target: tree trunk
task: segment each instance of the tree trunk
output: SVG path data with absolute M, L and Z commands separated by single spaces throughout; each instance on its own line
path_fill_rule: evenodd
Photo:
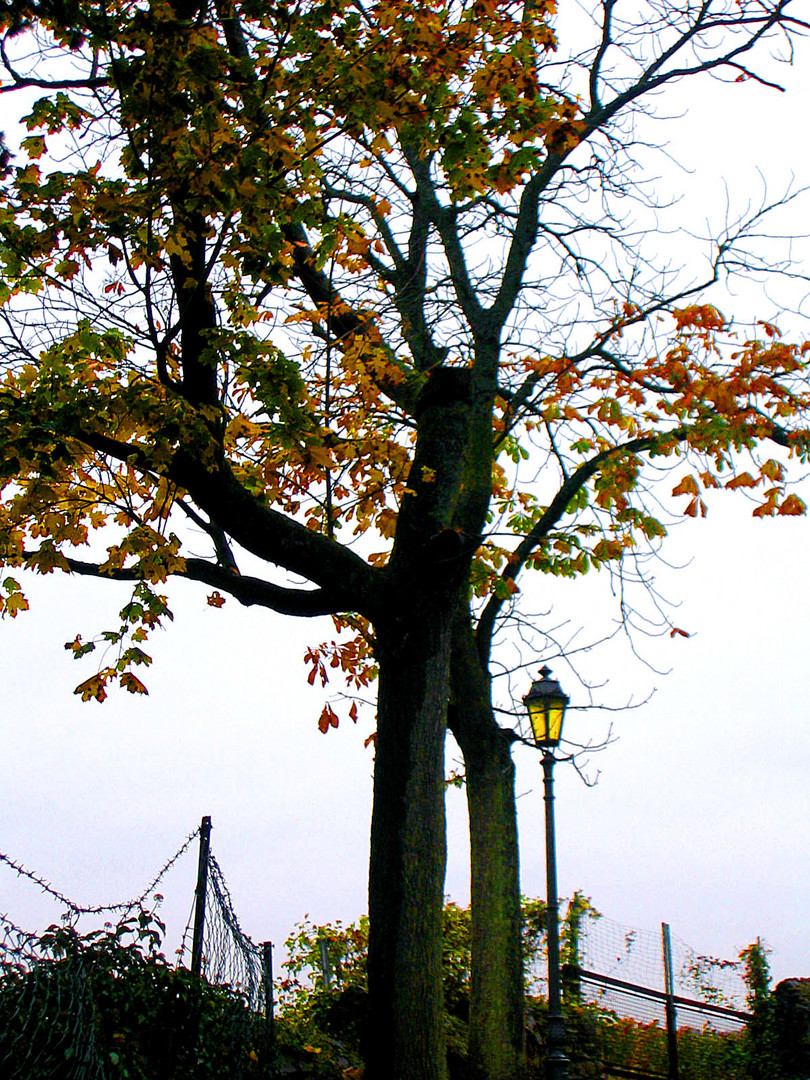
M 519 862 L 513 763 L 511 757 L 511 734 L 498 726 L 491 708 L 489 680 L 481 666 L 466 614 L 460 628 L 457 623 L 453 654 L 451 727 L 464 756 L 471 846 L 471 903 L 472 915 L 469 1049 L 472 1065 L 485 1080 L 515 1080 L 525 1073 L 525 1044 Z
M 370 927 L 368 973 L 370 1007 L 366 1073 L 368 1080 L 444 1080 L 446 1071 L 442 984 L 442 916 L 446 853 L 444 798 L 444 747 L 448 701 L 452 602 L 414 604 L 410 595 L 408 617 L 376 625 L 379 689 L 369 890 Z
M 445 826 L 444 749 L 450 694 L 450 666 L 454 620 L 482 523 L 469 511 L 460 525 L 456 520 L 458 506 L 476 491 L 471 463 L 473 396 L 471 372 L 466 368 L 432 369 L 415 405 L 418 435 L 399 515 L 396 536 L 374 617 L 379 684 L 369 895 L 370 924 L 368 974 L 370 1000 L 366 1080 L 444 1080 L 446 1073 L 442 979 L 442 925 L 446 852 Z
M 489 1080 L 514 1080 L 523 1074 L 525 1054 L 524 1039 L 524 994 L 522 960 L 519 866 L 513 767 L 508 740 L 496 734 L 482 754 L 482 745 L 464 752 L 471 844 L 472 961 L 469 1042 L 471 1059 Z

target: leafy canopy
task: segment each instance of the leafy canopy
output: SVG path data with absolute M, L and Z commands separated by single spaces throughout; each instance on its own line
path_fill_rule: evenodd
M 215 608 L 228 596 L 298 615 L 332 614 L 351 638 L 310 650 L 311 681 L 341 667 L 358 690 L 374 677 L 372 623 L 380 608 L 402 508 L 410 499 L 445 508 L 432 519 L 439 545 L 457 542 L 476 551 L 469 588 L 486 643 L 524 568 L 575 576 L 662 538 L 666 526 L 645 501 L 644 460 L 690 461 L 671 489 L 686 516 L 703 516 L 710 488 L 750 489 L 759 515 L 803 513 L 804 503 L 786 487 L 785 457 L 807 455 L 807 343 L 785 343 L 771 323 L 741 335 L 701 293 L 724 275 L 749 239 L 746 222 L 720 239 L 704 283 L 670 287 L 621 234 L 618 200 L 632 147 L 621 118 L 669 81 L 710 70 L 747 77 L 746 57 L 755 44 L 791 30 L 783 2 L 706 3 L 697 12 L 645 13 L 645 38 L 607 17 L 587 64 L 559 59 L 552 0 L 526 5 L 506 0 L 375 0 L 198 6 L 177 2 L 70 2 L 60 6 L 19 6 L 0 15 L 5 51 L 4 91 L 20 104 L 25 135 L 5 169 L 0 205 L 0 301 L 5 329 L 0 392 L 0 556 L 5 567 L 90 574 L 134 583 L 118 625 L 97 638 L 67 643 L 77 659 L 105 644 L 105 664 L 76 691 L 101 701 L 111 681 L 142 694 L 148 632 L 171 615 L 161 586 L 171 574 L 203 582 Z M 448 368 L 471 378 L 474 451 L 451 498 L 437 469 L 413 458 L 426 396 Z M 27 605 L 17 579 L 4 577 L 0 608 L 13 617 Z M 785 452 L 756 456 L 763 441 Z M 489 526 L 472 527 L 483 504 Z M 327 705 L 322 729 L 338 723 Z M 715 44 L 730 26 L 731 46 Z

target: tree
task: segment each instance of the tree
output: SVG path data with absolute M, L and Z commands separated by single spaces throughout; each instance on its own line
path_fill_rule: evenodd
M 790 0 L 704 0 L 703 5 L 650 4 L 623 23 L 614 0 L 605 0 L 570 54 L 557 53 L 552 1 L 524 5 L 505 0 L 261 4 L 61 0 L 7 5 L 3 12 L 5 89 L 26 102 L 28 134 L 12 162 L 6 152 L 0 222 L 4 335 L 0 552 L 5 565 L 133 582 L 117 628 L 69 646 L 78 659 L 104 644 L 112 655 L 76 691 L 101 701 L 112 683 L 142 694 L 148 632 L 171 614 L 161 584 L 172 575 L 201 582 L 215 607 L 228 597 L 299 617 L 332 614 L 349 637 L 310 653 L 313 678 L 326 675 L 325 655 L 359 685 L 379 678 L 369 894 L 370 1077 L 442 1078 L 441 925 L 445 852 L 443 744 L 448 721 L 464 752 L 470 810 L 473 886 L 471 1050 L 484 1074 L 502 1079 L 521 1071 L 522 1027 L 518 867 L 510 732 L 497 723 L 491 699 L 491 654 L 495 631 L 516 600 L 523 569 L 571 575 L 615 563 L 666 532 L 645 503 L 645 470 L 694 463 L 673 489 L 691 516 L 705 513 L 704 490 L 722 485 L 759 491 L 758 514 L 800 514 L 781 459 L 756 455 L 770 441 L 791 457 L 807 453 L 805 347 L 783 343 L 770 323 L 730 344 L 733 328 L 703 294 L 733 269 L 756 263 L 756 217 L 721 236 L 703 281 L 684 283 L 656 266 L 620 210 L 632 173 L 632 119 L 648 98 L 690 75 L 767 80 L 752 67 L 757 49 L 786 47 L 803 28 Z M 26 605 L 16 578 L 5 577 L 3 604 L 12 616 Z M 320 720 L 326 730 L 338 721 L 329 705 Z

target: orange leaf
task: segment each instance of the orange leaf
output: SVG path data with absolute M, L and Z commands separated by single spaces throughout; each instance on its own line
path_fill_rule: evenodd
M 781 504 L 777 512 L 779 515 L 792 516 L 800 516 L 806 513 L 806 506 L 802 499 L 791 493 Z
M 207 605 L 217 608 L 221 608 L 225 603 L 225 598 L 217 591 L 213 591 L 207 598 Z
M 775 513 L 775 505 L 770 501 L 757 507 L 753 512 L 753 516 L 756 517 L 773 516 Z
M 762 466 L 760 471 L 763 476 L 772 481 L 781 481 L 784 476 L 784 468 L 781 463 L 773 459 L 769 459 Z
M 725 488 L 732 490 L 744 487 L 749 488 L 755 487 L 760 482 L 755 479 L 747 472 L 743 472 L 730 480 L 725 484 Z
M 672 491 L 673 496 L 688 494 L 694 496 L 699 495 L 699 487 L 694 477 L 690 475 L 686 475 L 681 481 Z

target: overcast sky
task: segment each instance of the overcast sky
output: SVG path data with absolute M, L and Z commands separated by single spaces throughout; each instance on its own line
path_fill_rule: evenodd
M 71 690 L 92 671 L 70 659 L 63 642 L 113 625 L 127 591 L 109 583 L 73 582 L 54 577 L 27 580 L 32 611 L 0 625 L 0 748 L 0 848 L 81 904 L 121 901 L 137 894 L 205 813 L 213 815 L 213 844 L 244 928 L 256 940 L 282 941 L 305 912 L 317 921 L 354 919 L 365 910 L 372 755 L 362 744 L 372 729 L 371 713 L 324 736 L 316 729 L 323 696 L 307 686 L 302 657 L 307 646 L 331 635 L 331 623 L 290 620 L 228 602 L 220 612 L 205 605 L 205 591 L 179 582 L 169 587 L 176 622 L 154 640 L 148 699 L 115 692 L 104 705 L 80 703 Z M 560 893 L 582 889 L 607 916 L 630 926 L 655 929 L 664 920 L 699 952 L 730 958 L 759 934 L 770 944 L 775 978 L 810 974 L 810 864 L 807 833 L 810 765 L 807 556 L 810 524 L 806 519 L 752 520 L 745 501 L 720 494 L 707 519 L 674 529 L 655 577 L 662 594 L 680 605 L 675 622 L 694 636 L 635 642 L 644 664 L 622 639 L 553 667 L 576 707 L 588 704 L 585 682 L 601 684 L 598 700 L 613 707 L 652 696 L 646 706 L 629 712 L 579 709 L 570 713 L 568 733 L 579 742 L 602 737 L 611 722 L 617 741 L 590 763 L 600 782 L 588 789 L 569 765 L 556 769 Z M 674 104 L 692 111 L 656 134 L 670 139 L 670 160 L 661 157 L 661 192 L 684 195 L 684 220 L 700 230 L 703 212 L 721 224 L 727 193 L 737 210 L 763 197 L 763 173 L 772 196 L 807 173 L 805 118 L 810 80 L 795 71 L 788 96 L 747 84 L 722 89 L 707 81 Z M 538 583 L 538 604 L 591 640 L 613 627 L 616 613 L 607 576 L 594 581 Z M 544 895 L 541 775 L 536 753 L 517 747 L 523 893 Z M 60 912 L 0 864 L 0 911 L 29 930 L 43 926 Z M 447 895 L 464 904 L 469 899 L 464 793 L 450 789 Z M 191 854 L 163 886 L 173 946 L 191 907 L 195 856 Z M 782 290 L 773 284 L 769 297 L 751 295 L 751 315 L 773 318 Z M 804 232 L 810 204 L 804 199 L 782 221 L 793 232 Z M 810 243 L 800 238 L 793 252 L 810 263 Z

